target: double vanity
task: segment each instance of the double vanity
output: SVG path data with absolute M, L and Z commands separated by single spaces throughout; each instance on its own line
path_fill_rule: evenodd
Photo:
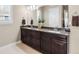
M 34 27 L 21 26 L 21 41 L 25 44 L 26 44 L 35 49 L 45 54 L 67 54 L 68 52 L 68 48 L 69 44 L 68 46 L 69 42 L 68 44 L 69 40 L 68 37 L 69 39 L 69 32 L 68 32 L 61 30 L 52 29 L 51 31 L 51 29 L 41 28 L 41 29 Z

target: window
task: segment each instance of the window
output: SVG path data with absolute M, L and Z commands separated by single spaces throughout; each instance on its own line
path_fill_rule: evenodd
M 11 14 L 11 6 L 9 5 L 0 5 L 0 24 L 8 24 L 12 23 Z

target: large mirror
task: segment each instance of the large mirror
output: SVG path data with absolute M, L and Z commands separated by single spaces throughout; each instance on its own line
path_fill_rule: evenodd
M 33 19 L 33 25 L 38 26 L 38 24 L 39 20 L 43 20 L 44 21 L 43 26 L 48 27 L 53 27 L 62 28 L 63 27 L 68 28 L 69 26 L 69 22 L 68 15 L 69 17 L 68 10 L 68 6 L 66 5 L 38 5 L 40 6 L 36 5 L 35 6 L 33 5 L 29 6 L 31 8 L 26 8 L 29 9 L 30 13 L 29 12 L 28 17 L 30 17 L 30 21 L 29 19 L 27 22 L 29 26 L 30 24 L 31 19 Z

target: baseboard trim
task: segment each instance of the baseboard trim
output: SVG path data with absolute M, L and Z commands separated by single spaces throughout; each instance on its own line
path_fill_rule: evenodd
M 1 49 L 5 48 L 9 46 L 16 45 L 16 44 L 22 42 L 20 41 L 16 41 L 18 42 L 13 42 L 4 46 L 0 47 L 0 49 Z

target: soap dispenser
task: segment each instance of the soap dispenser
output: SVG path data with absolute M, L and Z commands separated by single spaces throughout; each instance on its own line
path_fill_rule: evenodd
M 23 26 L 27 23 L 26 22 L 24 18 L 23 16 L 22 22 L 22 26 Z
M 32 28 L 33 26 L 33 19 L 32 18 L 30 23 Z

